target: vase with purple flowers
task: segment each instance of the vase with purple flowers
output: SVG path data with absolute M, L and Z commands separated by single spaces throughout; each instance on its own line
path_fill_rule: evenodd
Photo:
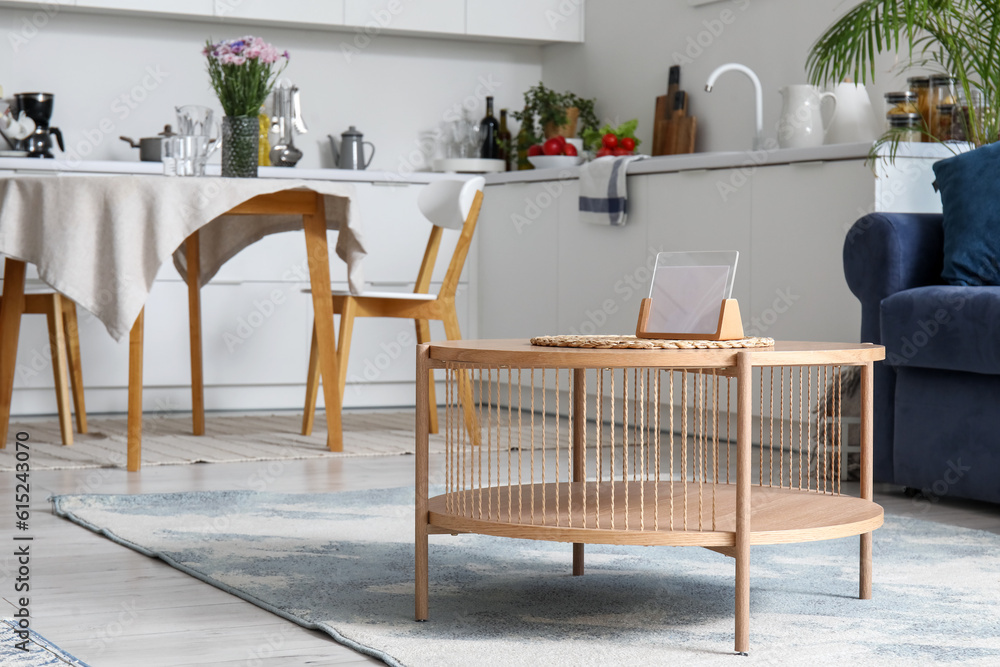
M 253 177 L 257 176 L 259 136 L 259 111 L 273 88 L 275 82 L 288 63 L 289 55 L 287 51 L 282 52 L 259 37 L 247 36 L 239 39 L 214 43 L 208 41 L 203 51 L 207 59 L 207 68 L 213 88 L 225 113 L 222 124 L 222 176 L 227 177 Z

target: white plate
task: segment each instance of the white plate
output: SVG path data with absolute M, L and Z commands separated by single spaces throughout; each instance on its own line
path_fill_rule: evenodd
M 581 164 L 585 159 L 581 156 L 562 156 L 556 155 L 554 156 L 532 156 L 528 157 L 529 162 L 537 169 L 562 168 L 572 167 Z
M 432 169 L 436 172 L 481 173 L 488 173 L 501 172 L 505 171 L 505 162 L 502 160 L 470 158 L 451 158 L 447 159 L 435 159 Z
M 0 158 L 22 157 L 26 157 L 30 154 L 28 151 L 6 150 L 0 150 Z

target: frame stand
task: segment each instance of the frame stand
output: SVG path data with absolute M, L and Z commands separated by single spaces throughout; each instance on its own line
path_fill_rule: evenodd
M 718 341 L 744 339 L 744 335 L 738 303 L 736 299 L 724 299 L 721 304 L 718 325 L 715 333 L 707 334 L 701 333 L 693 334 L 689 333 L 685 334 L 658 332 L 652 332 L 647 330 L 649 314 L 652 302 L 650 298 L 645 298 L 641 301 L 636 333 L 636 337 L 642 339 L 687 340 L 713 340 Z

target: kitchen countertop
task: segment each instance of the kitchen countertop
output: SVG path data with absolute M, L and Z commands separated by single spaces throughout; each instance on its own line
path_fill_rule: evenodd
M 632 176 L 677 172 L 831 161 L 867 159 L 871 147 L 867 142 L 821 146 L 814 148 L 731 151 L 650 157 L 630 164 L 627 173 Z M 412 172 L 408 174 L 389 171 L 260 167 L 260 177 L 390 184 L 424 184 L 443 179 L 470 178 L 469 174 L 426 172 Z M 60 172 L 75 173 L 161 174 L 163 166 L 158 162 L 122 161 L 82 161 L 71 163 L 60 159 L 0 158 L 0 171 L 11 170 L 23 173 L 49 173 Z M 574 179 L 578 178 L 579 167 L 557 169 L 538 169 L 490 174 L 485 175 L 487 185 Z M 939 159 L 950 157 L 954 153 L 945 145 L 934 143 L 902 143 L 897 153 L 898 158 Z M 219 175 L 220 165 L 208 164 L 207 175 Z M 952 147 L 957 151 L 969 150 L 970 144 L 959 144 Z
M 870 143 L 854 143 L 829 145 L 813 148 L 732 151 L 728 152 L 714 152 L 652 157 L 629 164 L 627 172 L 629 176 L 676 172 L 721 169 L 829 161 L 854 160 L 866 160 L 871 147 Z M 579 166 L 559 169 L 538 169 L 486 175 L 487 185 L 573 179 L 578 178 Z M 942 159 L 953 154 L 946 146 L 935 143 L 910 143 L 900 145 L 896 158 Z
M 426 172 L 413 172 L 409 174 L 370 170 L 310 169 L 271 167 L 260 167 L 258 173 L 260 177 L 393 184 L 424 184 L 437 180 L 459 177 L 464 178 L 469 176 Z M 55 173 L 158 174 L 163 174 L 161 162 L 119 161 L 80 161 L 72 163 L 60 159 L 18 158 L 0 158 L 0 171 L 11 170 L 21 173 Z M 220 164 L 209 164 L 206 168 L 207 176 L 220 176 Z

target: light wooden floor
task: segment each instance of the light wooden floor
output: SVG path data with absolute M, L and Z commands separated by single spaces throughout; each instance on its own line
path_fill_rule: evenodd
M 32 473 L 32 527 L 33 541 L 31 608 L 35 630 L 95 667 L 191 665 L 247 666 L 381 664 L 343 647 L 321 633 L 306 630 L 160 563 L 53 516 L 45 499 L 55 493 L 143 493 L 198 490 L 253 489 L 280 492 L 320 492 L 413 485 L 414 456 L 150 467 L 134 474 L 118 470 L 42 471 Z M 891 514 L 911 516 L 952 525 L 986 530 L 1000 534 L 1000 506 L 943 499 L 937 502 L 906 498 L 898 489 L 877 488 L 876 500 Z M 14 557 L 0 556 L 0 594 L 8 605 L 13 597 Z M 1 473 L 0 494 L 9 508 L 14 474 Z M 12 521 L 10 509 L 4 511 L 5 536 Z M 857 494 L 856 485 L 845 487 L 845 492 Z M 431 459 L 432 470 L 443 462 Z

